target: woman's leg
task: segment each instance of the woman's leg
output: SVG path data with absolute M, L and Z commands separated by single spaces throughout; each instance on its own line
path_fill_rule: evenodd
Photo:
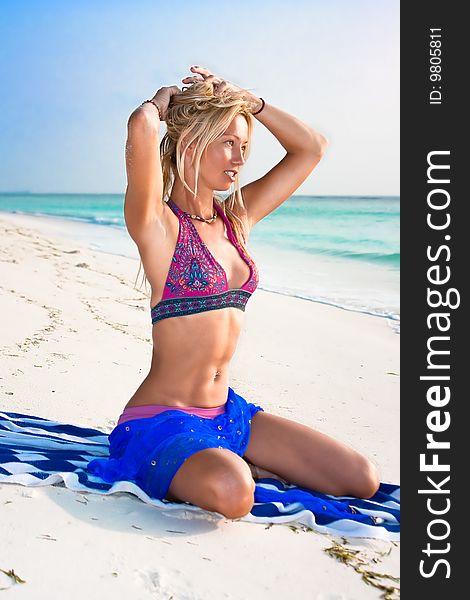
M 290 483 L 332 495 L 351 495 L 363 498 L 369 498 L 377 491 L 379 484 L 377 469 L 369 460 L 351 448 L 334 439 L 307 426 L 266 412 L 259 411 L 252 417 L 250 439 L 244 457 L 255 465 L 275 473 Z
M 172 501 L 185 501 L 207 510 L 219 512 L 228 518 L 239 518 L 247 514 L 253 506 L 255 485 L 248 465 L 242 458 L 230 450 L 223 448 L 208 448 L 196 452 L 187 458 L 178 470 L 172 480 L 165 499 Z

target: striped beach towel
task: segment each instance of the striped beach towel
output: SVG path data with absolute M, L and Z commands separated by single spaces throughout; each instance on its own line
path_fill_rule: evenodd
M 203 509 L 188 503 L 179 503 L 151 498 L 132 481 L 121 481 L 110 484 L 87 472 L 84 467 L 94 458 L 109 456 L 108 435 L 100 430 L 58 422 L 35 416 L 11 412 L 0 412 L 0 483 L 14 483 L 32 487 L 61 484 L 72 490 L 106 495 L 121 492 L 132 493 L 144 502 L 166 511 L 171 510 L 176 515 L 182 511 L 187 516 L 188 511 L 206 513 Z M 240 520 L 263 523 L 298 523 L 319 532 L 348 537 L 376 538 L 394 541 L 399 541 L 400 495 L 400 486 L 382 482 L 379 489 L 371 499 L 365 500 L 352 497 L 338 497 L 324 494 L 305 488 L 287 484 L 271 478 L 256 480 L 255 501 L 250 513 Z

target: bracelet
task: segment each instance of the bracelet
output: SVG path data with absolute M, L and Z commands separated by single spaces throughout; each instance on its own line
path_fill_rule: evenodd
M 164 121 L 163 120 L 160 108 L 154 100 L 151 100 L 149 99 L 142 102 L 141 106 L 146 103 L 150 103 L 154 105 L 157 108 L 159 116 L 160 121 Z
M 262 104 L 261 108 L 257 111 L 250 114 L 255 115 L 256 115 L 260 113 L 264 108 L 265 107 L 265 103 L 264 99 L 260 97 L 259 99 L 261 100 Z

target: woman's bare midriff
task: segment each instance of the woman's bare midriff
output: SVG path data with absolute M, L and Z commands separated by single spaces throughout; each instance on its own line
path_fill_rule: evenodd
M 164 319 L 152 325 L 153 351 L 150 371 L 127 404 L 125 408 L 153 404 L 173 406 L 210 408 L 224 404 L 227 399 L 228 379 L 230 360 L 235 352 L 243 321 L 243 312 L 236 308 L 229 307 L 200 313 Z
M 230 361 L 236 349 L 245 313 L 238 308 L 228 307 L 189 315 L 167 318 L 156 322 L 152 327 L 153 348 L 151 365 L 149 373 L 128 402 L 125 408 L 154 404 L 182 407 L 210 408 L 224 404 L 227 399 Z M 156 224 L 154 233 L 146 243 L 139 246 L 139 251 L 152 292 L 150 306 L 155 306 L 162 297 L 164 286 L 176 244 L 180 226 L 177 217 L 166 204 L 160 225 Z M 206 228 L 195 221 L 195 227 L 201 232 L 205 242 L 225 271 L 229 288 L 235 289 L 248 279 L 249 268 L 227 236 L 227 231 L 223 221 L 217 221 Z

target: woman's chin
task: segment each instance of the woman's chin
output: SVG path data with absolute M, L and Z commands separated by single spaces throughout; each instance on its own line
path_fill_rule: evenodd
M 232 185 L 232 182 L 228 182 L 223 185 L 221 185 L 219 184 L 220 187 L 215 188 L 216 191 L 221 192 L 225 192 L 229 191 Z

